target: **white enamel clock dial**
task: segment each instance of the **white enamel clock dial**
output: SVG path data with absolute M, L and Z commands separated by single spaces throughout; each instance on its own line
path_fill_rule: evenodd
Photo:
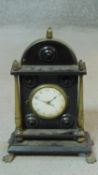
M 30 102 L 32 103 L 30 103 L 33 110 L 33 112 L 34 112 L 41 118 L 48 119 L 52 119 L 57 117 L 63 113 L 66 108 L 67 104 L 67 98 L 66 94 L 61 87 L 57 86 L 58 85 L 48 84 L 44 84 L 46 85 L 39 86 L 33 90 L 30 96 Z

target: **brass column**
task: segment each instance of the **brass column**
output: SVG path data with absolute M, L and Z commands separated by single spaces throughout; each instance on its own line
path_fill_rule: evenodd
M 15 119 L 16 131 L 21 131 L 22 129 L 22 123 L 21 110 L 20 97 L 20 88 L 19 84 L 18 75 L 13 76 L 15 77 Z
M 84 110 L 83 97 L 83 75 L 80 75 L 79 78 L 79 107 L 78 120 L 79 127 L 82 129 L 84 129 Z

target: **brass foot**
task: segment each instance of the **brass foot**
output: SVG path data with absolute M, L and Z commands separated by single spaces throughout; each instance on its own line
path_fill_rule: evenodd
M 86 154 L 86 162 L 89 163 L 95 163 L 97 161 L 95 155 L 92 153 L 88 153 L 90 154 Z
M 3 155 L 2 161 L 5 161 L 3 162 L 9 163 L 13 161 L 15 157 L 15 154 L 10 154 L 12 153 L 8 154 L 4 156 Z

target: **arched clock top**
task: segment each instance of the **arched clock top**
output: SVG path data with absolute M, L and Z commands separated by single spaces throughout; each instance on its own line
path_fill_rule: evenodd
M 22 58 L 21 59 L 21 64 L 24 65 L 70 65 L 77 64 L 77 59 L 73 51 L 65 44 L 64 43 L 57 40 L 51 39 L 41 39 L 43 40 L 39 40 L 33 43 L 27 48 L 23 54 Z
M 84 62 L 80 61 L 77 60 L 76 56 L 70 47 L 68 46 L 60 40 L 58 40 L 54 39 L 52 30 L 50 27 L 47 31 L 45 39 L 42 39 L 35 41 L 29 45 L 25 51 L 24 52 L 20 61 L 20 64 L 16 61 L 13 63 L 11 71 L 11 74 L 21 74 L 19 75 L 27 74 L 32 75 L 33 72 L 35 74 L 39 72 L 42 74 L 45 74 L 46 72 L 50 74 L 53 73 L 55 74 L 56 73 L 72 75 L 86 74 L 86 67 Z

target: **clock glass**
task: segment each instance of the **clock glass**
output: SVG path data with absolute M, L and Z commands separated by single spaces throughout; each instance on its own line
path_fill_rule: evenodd
M 30 95 L 30 105 L 33 111 L 33 113 L 35 113 L 41 118 L 47 119 L 51 119 L 59 117 L 65 110 L 67 106 L 67 96 L 63 89 L 57 85 L 51 84 L 47 84 L 39 86 L 32 91 Z

